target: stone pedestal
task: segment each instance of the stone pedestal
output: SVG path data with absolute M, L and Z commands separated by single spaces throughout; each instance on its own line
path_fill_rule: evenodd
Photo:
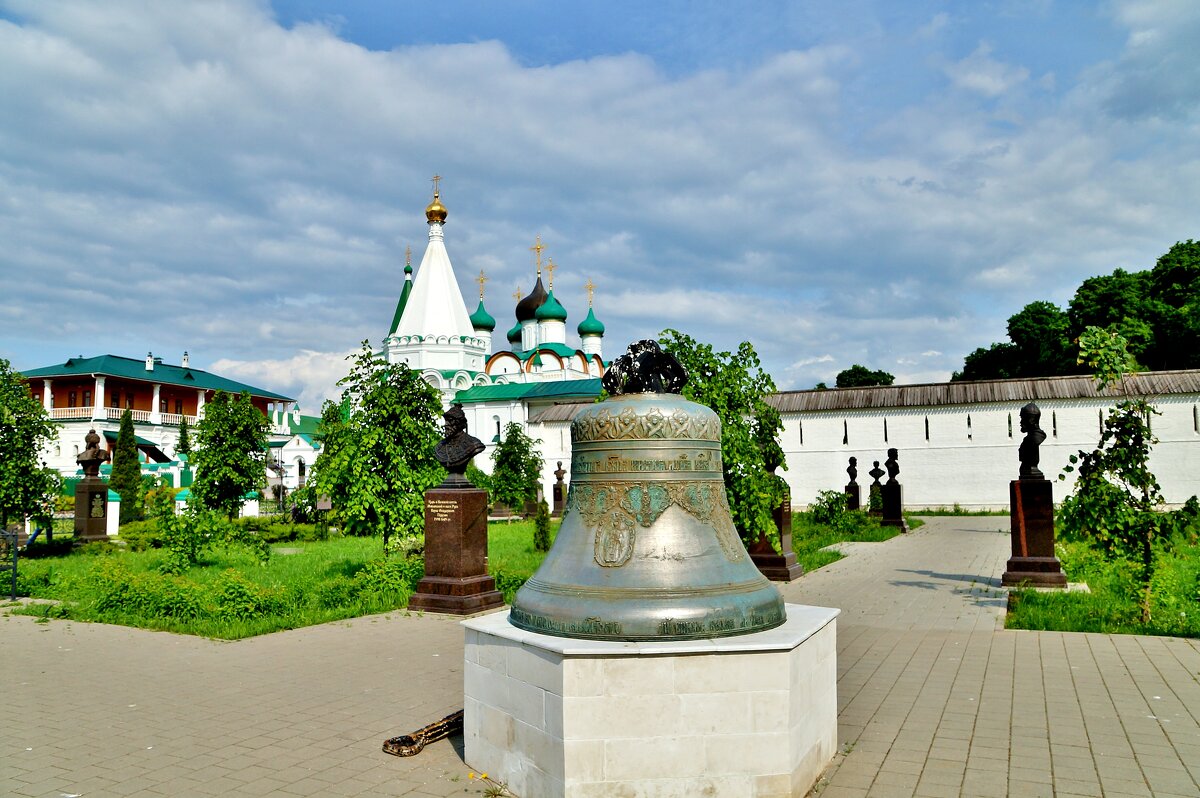
M 516 796 L 529 797 L 638 795 L 685 798 L 704 795 L 773 798 L 807 794 L 835 753 L 837 741 L 836 660 L 836 609 L 787 604 L 786 624 L 765 632 L 707 640 L 632 643 L 551 637 L 515 628 L 501 612 L 466 621 L 464 745 L 466 765 L 507 784 Z
M 86 476 L 75 485 L 74 535 L 77 543 L 104 540 L 108 539 L 109 489 L 107 483 L 98 477 Z
M 847 497 L 847 509 L 852 511 L 860 509 L 861 505 L 861 497 L 860 486 L 855 482 L 851 482 L 846 485 L 844 490 Z
M 882 485 L 877 483 L 869 485 L 868 514 L 873 517 L 882 517 L 882 509 L 873 509 L 877 506 L 882 508 Z
M 418 584 L 417 591 L 409 600 L 408 609 L 463 615 L 471 614 L 503 606 L 503 595 L 496 590 L 494 578 L 487 574 L 487 493 L 481 490 L 436 488 L 425 492 L 425 576 Z
M 881 495 L 883 508 L 881 523 L 885 526 L 899 527 L 903 533 L 909 531 L 906 522 L 903 517 L 902 484 L 890 481 L 881 486 Z
M 552 517 L 558 518 L 562 516 L 565 503 L 565 485 L 561 482 L 553 484 L 552 491 L 552 498 L 553 502 L 552 513 Z
M 1023 479 L 1010 482 L 1010 505 L 1012 556 L 1002 577 L 1002 585 L 1007 586 L 1066 587 L 1066 579 L 1054 550 L 1053 496 L 1051 481 L 1044 479 Z
M 748 548 L 751 560 L 762 574 L 770 580 L 788 582 L 798 579 L 804 572 L 803 567 L 798 562 L 792 544 L 792 531 L 790 493 L 785 495 L 783 503 L 773 511 L 773 517 L 780 536 L 782 554 L 776 552 L 765 536 Z

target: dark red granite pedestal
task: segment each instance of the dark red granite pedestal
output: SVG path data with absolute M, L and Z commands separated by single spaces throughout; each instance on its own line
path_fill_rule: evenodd
M 1054 536 L 1052 483 L 1045 479 L 1023 479 L 1010 482 L 1010 505 L 1012 556 L 1002 577 L 1002 586 L 1065 587 L 1067 583 L 1059 561 L 1054 553 Z
M 901 532 L 907 533 L 909 529 L 903 516 L 902 485 L 897 482 L 889 482 L 881 485 L 882 513 L 881 524 L 885 526 L 891 526 L 900 528 Z
M 486 572 L 487 540 L 487 493 L 481 490 L 436 488 L 425 492 L 425 576 L 418 584 L 417 591 L 409 600 L 408 609 L 460 615 L 468 615 L 504 606 L 503 595 L 495 589 L 495 580 Z
M 74 531 L 76 544 L 93 541 L 107 540 L 108 484 L 98 477 L 86 476 L 75 485 L 75 504 Z
M 844 490 L 847 497 L 847 509 L 852 511 L 860 509 L 861 505 L 861 498 L 860 487 L 855 481 L 846 485 Z
M 780 534 L 782 554 L 777 553 L 766 536 L 762 537 L 747 549 L 752 561 L 761 573 L 771 581 L 791 582 L 804 574 L 803 568 L 798 562 L 792 546 L 790 493 L 787 493 L 783 502 L 773 513 L 775 523 Z
M 874 483 L 868 486 L 868 500 L 867 511 L 869 516 L 878 517 L 882 517 L 882 484 Z M 873 509 L 878 505 L 880 509 Z M 877 501 L 876 497 L 879 497 Z

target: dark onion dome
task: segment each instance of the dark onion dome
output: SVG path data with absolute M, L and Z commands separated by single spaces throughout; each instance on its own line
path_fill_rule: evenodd
M 448 213 L 444 205 L 440 202 L 439 193 L 435 191 L 433 201 L 426 207 L 426 215 L 429 223 L 445 223 Z
M 522 335 L 521 323 L 519 321 L 514 327 L 509 330 L 507 334 L 507 340 L 512 344 L 517 344 L 521 341 Z
M 523 322 L 535 319 L 535 315 L 538 308 L 545 303 L 548 295 L 543 285 L 540 274 L 532 291 L 516 305 L 516 317 L 518 322 Z
M 487 312 L 481 299 L 475 312 L 470 315 L 470 320 L 474 329 L 479 330 L 494 331 L 496 324 L 496 320 Z
M 565 322 L 567 318 L 567 313 L 565 309 L 553 294 L 552 288 L 548 293 L 546 301 L 535 311 L 535 318 L 539 321 L 561 321 Z
M 577 329 L 580 336 L 603 336 L 605 331 L 605 327 L 594 315 L 593 309 L 589 308 L 587 317 L 579 324 Z

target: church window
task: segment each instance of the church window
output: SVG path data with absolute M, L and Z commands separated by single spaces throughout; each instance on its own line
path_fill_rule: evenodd
M 162 414 L 168 412 L 168 400 L 164 398 L 160 398 L 160 407 L 159 409 Z
M 842 445 L 848 445 L 848 424 L 847 420 L 843 420 L 843 432 L 844 430 Z
M 501 430 L 501 422 L 498 415 L 493 417 L 494 423 L 495 423 L 496 435 L 495 439 L 497 442 L 500 440 Z
M 181 415 L 183 414 L 183 403 L 182 399 L 175 399 L 175 413 Z
M 55 448 L 55 455 L 56 457 L 61 456 L 61 445 L 56 443 Z
M 73 391 L 68 392 L 68 407 L 72 408 L 76 406 L 76 402 L 77 394 Z
M 84 390 L 82 394 L 82 405 L 85 407 L 92 406 L 92 392 L 89 390 Z
M 115 408 L 120 408 L 120 392 L 116 390 L 113 390 L 110 397 L 111 406 Z
M 889 439 L 888 432 L 888 425 L 886 417 L 883 420 L 883 438 L 885 443 L 887 443 Z
M 925 440 L 928 441 L 930 440 L 930 429 L 928 416 L 925 416 L 924 421 L 924 430 Z
M 970 414 L 968 412 L 966 420 L 967 432 L 967 436 L 968 440 L 973 440 L 972 423 Z
M 1007 434 L 1009 438 L 1013 437 L 1012 415 L 1010 412 L 1007 416 Z
M 133 409 L 134 405 L 134 398 L 131 392 L 126 392 L 125 399 L 125 407 L 128 409 Z
M 74 456 L 77 458 L 80 453 L 79 446 L 74 444 L 73 448 L 74 452 Z
M 1057 438 L 1057 421 L 1056 412 L 1052 410 L 1052 436 Z

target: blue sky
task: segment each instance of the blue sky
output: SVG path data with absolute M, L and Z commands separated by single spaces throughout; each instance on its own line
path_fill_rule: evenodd
M 539 233 L 560 266 L 557 292 L 575 325 L 586 313 L 585 280 L 597 283 L 596 314 L 607 324 L 606 355 L 617 355 L 629 341 L 673 326 L 728 349 L 751 339 L 780 387 L 807 388 L 855 362 L 893 372 L 902 383 L 946 379 L 971 349 L 1003 338 L 1006 318 L 1036 298 L 1065 303 L 1081 279 L 1119 267 L 1145 269 L 1175 241 L 1195 237 L 1200 188 L 1200 4 L 1183 0 L 1080 2 L 608 3 L 180 2 L 0 0 L 0 346 L 0 355 L 27 369 L 79 354 L 180 355 L 232 377 L 298 396 L 312 413 L 345 370 L 344 353 L 385 333 L 400 286 L 406 244 L 421 258 L 430 175 L 443 174 L 447 245 L 466 297 L 480 268 L 489 274 L 487 306 L 504 330 L 512 323 L 512 290 L 533 283 L 529 246 Z

